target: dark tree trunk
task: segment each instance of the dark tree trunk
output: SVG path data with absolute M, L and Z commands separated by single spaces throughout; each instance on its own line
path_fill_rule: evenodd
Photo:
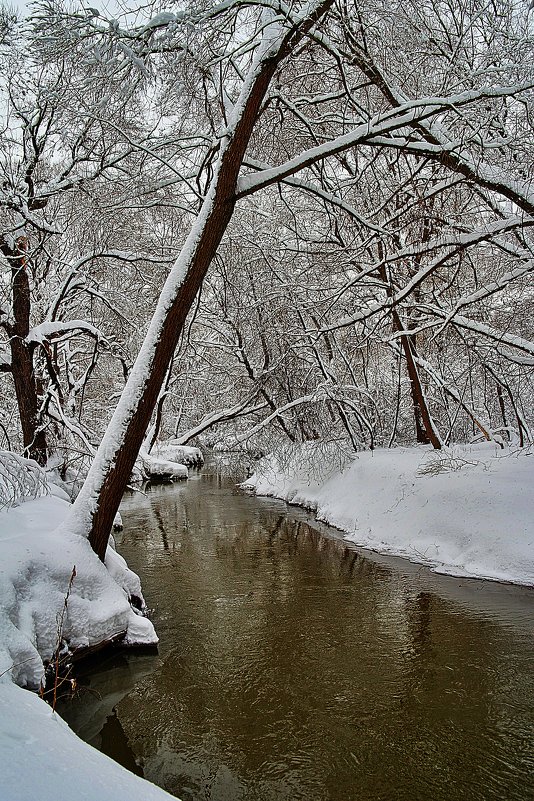
M 33 362 L 34 344 L 26 341 L 30 328 L 30 315 L 31 305 L 30 284 L 27 271 L 26 255 L 23 240 L 12 249 L 2 240 L 0 248 L 8 260 L 11 267 L 12 285 L 12 306 L 13 322 L 5 325 L 10 340 L 11 362 L 10 371 L 13 377 L 23 438 L 24 454 L 43 465 L 47 462 L 47 446 L 45 432 L 39 428 L 39 399 L 38 384 L 35 374 Z
M 441 449 L 441 443 L 434 429 L 426 401 L 424 395 L 418 371 L 414 358 L 414 353 L 415 349 L 412 342 L 413 337 L 403 334 L 400 339 L 406 361 L 411 391 L 413 405 L 417 442 L 424 444 L 431 444 L 436 449 Z M 400 330 L 400 321 L 396 314 L 397 319 L 394 323 L 396 330 Z
M 262 103 L 272 78 L 281 61 L 331 4 L 332 0 L 325 0 L 316 13 L 309 17 L 299 28 L 288 31 L 285 39 L 273 54 L 263 58 L 256 70 L 253 83 L 247 91 L 237 122 L 228 140 L 221 143 L 222 151 L 213 184 L 209 189 L 194 230 L 190 235 L 178 262 L 185 275 L 177 288 L 169 284 L 169 296 L 158 304 L 153 323 L 156 333 L 144 343 L 145 353 L 150 353 L 146 374 L 140 387 L 138 374 L 133 378 L 135 367 L 123 393 L 124 403 L 112 421 L 109 441 L 105 437 L 88 477 L 77 500 L 79 507 L 92 505 L 89 538 L 91 545 L 100 558 L 104 559 L 111 527 L 146 431 L 170 362 L 172 358 L 187 316 L 232 216 L 236 200 L 236 186 L 244 155 Z M 113 430 L 114 426 L 120 428 L 120 437 Z M 128 395 L 132 393 L 136 396 L 130 401 Z M 88 514 L 85 507 L 82 514 Z
M 400 337 L 401 346 L 405 357 L 411 392 L 417 442 L 424 444 L 431 444 L 436 449 L 441 449 L 441 443 L 433 425 L 425 398 L 414 357 L 415 353 L 415 336 L 402 333 Z M 396 332 L 404 330 L 401 319 L 395 307 L 391 307 L 392 328 Z M 393 295 L 385 265 L 381 264 L 379 271 L 381 279 L 387 286 L 387 294 L 390 299 Z
M 228 223 L 233 210 L 233 198 L 224 195 L 222 189 L 211 214 L 212 224 L 206 225 L 200 238 L 187 275 L 174 302 L 169 310 L 154 350 L 150 372 L 145 379 L 142 394 L 124 431 L 121 445 L 98 493 L 98 506 L 92 517 L 92 527 L 89 537 L 90 543 L 100 558 L 104 560 L 110 530 L 142 443 L 171 360 L 187 316 Z

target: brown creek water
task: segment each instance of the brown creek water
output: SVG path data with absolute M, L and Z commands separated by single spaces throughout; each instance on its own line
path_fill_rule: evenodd
M 209 469 L 181 483 L 126 497 L 122 509 L 125 529 L 117 538 L 117 547 L 140 577 L 160 640 L 159 655 L 115 655 L 88 667 L 80 678 L 81 694 L 59 710 L 79 735 L 109 755 L 185 801 L 472 801 L 531 801 L 534 797 L 534 592 L 524 588 L 438 576 L 417 565 L 364 552 L 343 541 L 340 533 L 314 522 L 308 513 L 277 501 L 246 496 L 235 490 L 235 481 Z

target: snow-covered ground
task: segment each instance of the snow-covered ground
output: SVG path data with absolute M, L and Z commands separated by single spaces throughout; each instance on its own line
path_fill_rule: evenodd
M 0 472 L 0 563 L 0 762 L 2 770 L 0 801 L 66 800 L 73 798 L 105 801 L 126 798 L 140 801 L 169 798 L 168 794 L 133 775 L 81 741 L 37 695 L 20 688 L 39 689 L 44 673 L 44 661 L 50 659 L 58 644 L 58 616 L 64 608 L 69 581 L 75 569 L 60 636 L 72 650 L 97 645 L 122 635 L 128 645 L 148 645 L 158 643 L 151 621 L 132 610 L 129 597 L 143 604 L 139 577 L 129 570 L 121 556 L 109 547 L 105 565 L 101 563 L 85 538 L 68 532 L 62 524 L 71 506 L 62 489 L 32 479 L 38 469 L 30 463 L 25 479 L 10 481 L 9 471 Z M 3 465 L 17 457 L 4 454 Z M 24 494 L 27 488 L 36 496 L 28 500 Z M 24 460 L 19 460 L 20 465 L 10 463 L 10 469 L 18 470 Z
M 311 443 L 279 458 L 273 456 L 266 458 L 245 485 L 261 495 L 271 495 L 313 510 L 318 519 L 345 531 L 348 539 L 363 547 L 426 564 L 439 572 L 457 576 L 485 578 L 534 586 L 534 451 L 530 449 L 511 452 L 490 444 L 455 447 L 436 452 L 425 447 L 385 449 L 362 453 L 343 469 L 329 464 L 325 451 Z
M 10 682 L 0 683 L 0 762 L 3 771 L 0 783 L 0 801 L 103 801 L 177 801 L 174 797 L 147 781 L 136 776 L 78 738 L 58 715 L 36 695 L 28 692 Z
M 188 467 L 200 467 L 204 462 L 203 453 L 197 448 L 178 444 L 172 439 L 157 443 L 150 454 L 146 449 L 142 448 L 134 470 L 134 479 L 141 482 L 149 480 L 166 481 L 184 480 L 188 478 Z

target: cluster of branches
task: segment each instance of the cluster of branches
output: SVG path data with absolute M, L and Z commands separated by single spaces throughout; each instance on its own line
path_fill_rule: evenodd
M 306 46 L 264 107 L 261 136 L 253 136 L 244 162 L 250 170 L 238 185 L 238 197 L 253 196 L 242 204 L 211 271 L 189 341 L 189 368 L 173 379 L 175 423 L 166 427 L 184 441 L 222 422 L 239 421 L 238 434 L 219 437 L 224 443 L 253 442 L 267 424 L 291 440 L 332 435 L 358 448 L 415 439 L 438 446 L 454 438 L 481 437 L 523 443 L 532 437 L 532 328 L 529 321 L 532 270 L 531 211 L 532 146 L 530 74 L 524 68 L 530 39 L 528 17 L 521 6 L 474 3 L 462 7 L 396 7 L 389 18 L 385 10 L 371 25 L 362 7 L 351 15 L 346 8 L 329 11 L 332 28 L 315 35 L 322 47 Z M 405 35 L 410 47 L 397 51 L 394 69 L 375 54 L 386 40 L 402 44 Z M 387 136 L 368 136 L 374 113 L 395 122 Z M 419 102 L 417 122 L 397 131 L 398 119 Z M 509 84 L 510 93 L 494 81 L 497 75 L 524 82 Z M 276 168 L 266 161 L 274 154 L 284 163 Z M 418 70 L 407 57 L 416 54 L 421 63 Z M 255 192 L 275 182 L 277 191 Z M 295 156 L 296 131 L 302 152 Z M 261 447 L 273 447 L 269 437 Z M 415 100 L 423 87 L 426 97 Z
M 317 238 L 317 221 L 328 212 L 313 203 L 307 207 L 307 218 L 314 221 L 314 231 L 293 228 L 293 214 L 300 200 L 292 196 L 272 199 L 267 220 L 263 209 L 250 209 L 248 217 L 237 222 L 215 262 L 188 338 L 189 369 L 173 378 L 170 405 L 178 417 L 167 422 L 166 434 L 182 434 L 182 441 L 218 424 L 208 442 L 229 445 L 246 442 L 262 452 L 273 447 L 273 434 L 294 440 L 333 438 L 355 450 L 416 440 L 437 445 L 477 437 L 521 444 L 531 440 L 532 377 L 530 307 L 532 296 L 529 259 L 519 264 L 493 244 L 454 250 L 463 240 L 442 236 L 441 216 L 434 211 L 431 223 L 426 216 L 414 261 L 406 256 L 384 259 L 383 238 L 373 247 L 361 246 L 350 220 L 335 219 L 337 235 L 329 229 L 327 218 Z M 433 249 L 424 227 L 435 226 L 441 238 Z M 417 228 L 417 221 L 405 221 L 403 231 Z M 223 432 L 219 424 L 231 419 Z M 197 422 L 202 409 L 205 420 Z
M 416 438 L 437 448 L 453 436 L 515 437 L 522 443 L 531 437 L 533 334 L 528 308 L 532 298 L 532 89 L 534 85 L 532 15 L 521 0 L 358 2 L 327 0 L 286 4 L 277 0 L 172 6 L 148 5 L 119 19 L 108 19 L 95 8 L 73 12 L 55 0 L 38 3 L 19 46 L 9 37 L 4 83 L 7 111 L 0 142 L 4 180 L 0 197 L 0 247 L 6 271 L 2 283 L 3 370 L 13 379 L 25 450 L 43 463 L 52 437 L 76 436 L 92 454 L 101 431 L 86 416 L 98 417 L 125 377 L 127 381 L 79 498 L 76 519 L 102 557 L 112 519 L 156 406 L 159 420 L 185 440 L 221 422 L 236 421 L 234 441 L 262 437 L 268 425 L 292 440 L 332 436 L 354 449 Z M 131 361 L 142 331 L 151 300 L 157 305 L 135 364 Z

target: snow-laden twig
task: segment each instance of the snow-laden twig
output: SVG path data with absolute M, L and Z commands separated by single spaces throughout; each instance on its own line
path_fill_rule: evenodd
M 45 473 L 35 461 L 23 458 L 14 453 L 0 450 L 0 510 L 17 506 L 26 500 L 35 498 L 48 494 L 48 488 Z

